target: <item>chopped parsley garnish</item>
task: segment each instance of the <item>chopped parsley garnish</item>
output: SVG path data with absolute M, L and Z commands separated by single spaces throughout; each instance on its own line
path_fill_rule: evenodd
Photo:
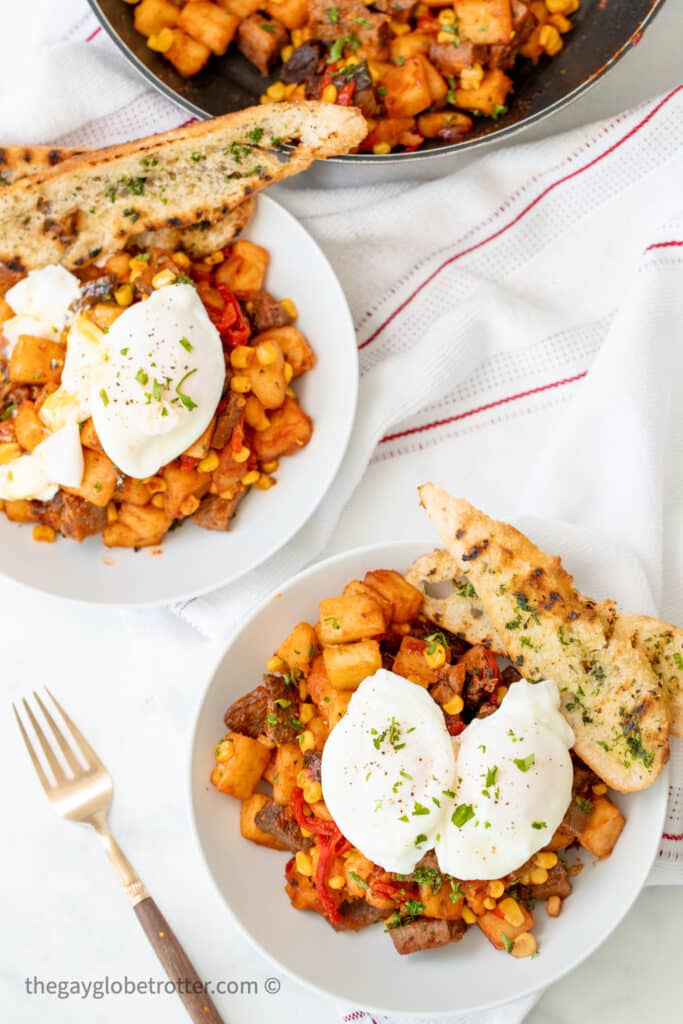
M 98 481 L 94 483 L 94 488 L 97 493 L 101 492 L 102 488 L 102 485 L 100 481 Z
M 403 778 L 412 781 L 413 779 L 412 775 L 411 775 L 403 770 L 399 770 L 399 775 Z
M 339 19 L 339 12 L 337 7 L 326 8 L 326 18 L 329 23 L 334 25 L 338 23 Z
M 202 158 L 202 154 L 199 152 L 193 152 L 191 155 L 190 159 L 195 162 L 199 162 Z
M 282 708 L 286 708 L 291 706 L 291 701 L 287 699 L 283 698 L 275 699 L 275 703 Z
M 460 882 L 455 879 L 450 879 L 450 888 L 449 899 L 453 902 L 457 902 L 460 898 L 464 898 L 464 892 Z
M 514 759 L 514 763 L 519 770 L 526 773 L 535 763 L 535 754 L 533 753 L 524 758 Z
M 129 193 L 137 195 L 144 195 L 146 179 L 143 177 L 122 177 L 119 182 L 126 190 Z
M 423 913 L 425 909 L 425 905 L 420 901 L 412 899 L 406 900 L 404 905 L 406 913 L 412 916 L 417 916 Z
M 425 652 L 428 656 L 434 655 L 436 652 L 439 646 L 447 647 L 447 642 L 443 633 L 439 632 L 436 632 L 426 637 L 425 639 L 428 644 L 428 646 Z
M 237 164 L 241 163 L 245 156 L 251 155 L 251 146 L 234 141 L 228 146 L 228 151 Z
M 0 421 L 5 421 L 11 418 L 17 408 L 16 404 L 12 403 L 0 414 Z
M 105 407 L 109 405 L 109 398 L 106 391 L 103 387 L 99 393 L 102 402 Z
M 140 213 L 136 209 L 132 208 L 127 208 L 122 211 L 122 215 L 130 219 L 133 224 L 140 218 Z
M 104 194 L 109 198 L 111 202 L 114 202 L 116 197 L 116 190 L 114 186 L 110 186 L 106 188 Z
M 442 790 L 442 794 L 447 797 L 453 799 L 455 798 L 455 792 L 449 789 L 444 789 L 446 790 Z
M 349 877 L 359 886 L 363 889 L 368 890 L 369 886 L 368 882 L 361 878 L 357 873 L 353 871 L 349 871 Z
M 415 846 L 419 846 L 426 842 L 428 837 L 422 833 L 416 836 L 415 841 Z
M 252 144 L 257 145 L 262 138 L 264 133 L 264 129 L 260 126 L 254 126 L 247 134 L 248 138 Z
M 508 106 L 499 104 L 494 104 L 492 113 L 491 117 L 495 120 L 504 115 L 508 112 Z
M 502 938 L 505 950 L 508 954 L 512 955 L 513 944 L 513 940 L 508 937 L 505 933 L 502 933 Z
M 386 96 L 388 92 L 388 88 L 385 86 L 379 86 L 376 91 L 378 96 L 382 97 Z
M 345 46 L 355 51 L 360 45 L 360 40 L 354 36 L 345 36 L 335 40 L 329 52 L 328 63 L 335 63 L 343 57 Z
M 456 86 L 454 77 L 448 75 L 447 80 L 448 85 L 447 102 L 450 104 L 455 105 L 455 92 Z
M 470 599 L 476 598 L 476 592 L 473 586 L 468 580 L 457 585 L 455 589 L 458 595 L 463 598 Z
M 197 407 L 197 403 L 194 402 L 191 397 L 182 391 L 182 387 L 187 379 L 197 372 L 196 368 L 187 373 L 180 381 L 175 390 L 184 407 L 191 411 Z
M 470 820 L 475 817 L 475 812 L 471 804 L 460 804 L 454 811 L 451 818 L 452 823 L 458 828 L 460 829 Z
M 266 715 L 266 720 L 268 725 L 275 726 L 278 724 L 278 718 L 276 714 L 271 712 Z
M 135 254 L 134 260 L 139 261 L 147 262 L 151 259 L 151 254 L 147 252 L 142 253 Z
M 672 654 L 673 660 L 676 666 L 679 670 L 683 670 L 683 656 L 677 651 Z
M 260 27 L 265 31 L 271 34 L 275 33 L 275 26 L 267 22 L 262 22 Z
M 592 809 L 592 803 L 589 799 L 583 798 L 579 795 L 575 795 L 574 801 L 579 808 L 583 813 L 589 814 Z
M 163 385 L 154 377 L 153 384 L 153 388 L 152 392 L 154 400 L 159 402 L 162 398 Z
M 533 828 L 537 830 L 541 830 L 548 827 L 546 821 L 536 821 L 531 823 Z
M 412 811 L 412 815 L 416 816 L 421 815 L 426 815 L 430 813 L 429 808 L 423 805 L 417 801 L 414 802 L 414 807 Z
M 331 626 L 334 630 L 340 630 L 341 627 L 338 618 L 334 616 L 328 616 L 323 619 L 324 622 L 329 622 Z
M 144 369 L 140 368 L 136 374 L 135 379 L 141 386 L 146 386 L 148 383 L 149 377 Z
M 193 351 L 193 346 L 186 337 L 179 338 L 179 343 L 185 350 L 189 352 Z
M 488 769 L 485 783 L 486 787 L 490 787 L 495 785 L 498 768 L 497 766 L 492 766 L 494 767 Z
M 443 880 L 441 873 L 436 868 L 422 867 L 416 867 L 413 874 L 415 881 L 419 884 L 428 884 L 433 893 L 437 893 L 441 887 Z

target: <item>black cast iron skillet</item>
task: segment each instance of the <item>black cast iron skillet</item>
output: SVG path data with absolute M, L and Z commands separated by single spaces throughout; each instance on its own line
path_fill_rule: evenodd
M 664 4 L 665 0 L 582 0 L 581 8 L 572 18 L 576 28 L 564 37 L 565 47 L 559 55 L 551 59 L 544 58 L 536 65 L 520 58 L 513 73 L 515 93 L 509 104 L 509 112 L 498 120 L 480 119 L 471 135 L 459 142 L 446 145 L 431 141 L 418 151 L 408 154 L 394 153 L 379 157 L 369 154 L 352 154 L 338 158 L 335 162 L 359 164 L 426 160 L 436 155 L 455 154 L 494 138 L 498 140 L 562 108 L 584 92 L 641 39 L 644 30 Z M 238 110 L 256 104 L 270 82 L 277 80 L 277 70 L 271 79 L 265 79 L 234 47 L 222 58 L 212 57 L 205 69 L 192 79 L 185 79 L 160 55 L 149 49 L 144 38 L 135 31 L 133 24 L 134 7 L 122 0 L 88 0 L 98 19 L 132 65 L 159 91 L 197 117 L 204 118 Z

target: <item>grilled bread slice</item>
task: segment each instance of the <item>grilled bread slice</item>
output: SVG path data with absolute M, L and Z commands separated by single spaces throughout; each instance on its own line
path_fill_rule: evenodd
M 71 158 L 77 156 L 86 151 L 78 149 L 41 146 L 13 146 L 0 146 L 0 187 L 9 185 L 18 180 L 49 169 Z
M 667 694 L 670 714 L 670 731 L 673 736 L 683 737 L 683 629 L 668 624 L 654 618 L 623 613 L 618 613 L 614 623 L 614 635 L 627 640 L 634 647 L 646 656 Z
M 126 246 L 132 236 L 169 227 L 180 228 L 206 221 L 211 225 L 261 189 L 307 168 L 314 160 L 343 153 L 359 144 L 368 129 L 359 110 L 313 101 L 259 106 L 130 143 L 72 157 L 47 170 L 18 180 L 0 190 L 0 259 L 12 269 L 23 270 L 59 263 L 73 269 Z
M 421 502 L 450 552 L 462 566 L 509 657 L 527 680 L 554 679 L 560 690 L 562 711 L 575 733 L 577 754 L 612 788 L 626 792 L 644 789 L 657 778 L 668 758 L 669 715 L 663 687 L 645 656 L 626 638 L 614 633 L 614 606 L 598 605 L 582 596 L 574 587 L 572 578 L 563 568 L 559 558 L 547 555 L 511 525 L 493 521 L 464 500 L 453 498 L 432 483 L 419 488 Z

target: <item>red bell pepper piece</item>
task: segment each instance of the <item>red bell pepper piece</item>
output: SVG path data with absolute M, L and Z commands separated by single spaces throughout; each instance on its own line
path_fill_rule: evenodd
M 344 852 L 351 845 L 342 835 L 335 822 L 308 817 L 304 813 L 303 790 L 297 786 L 292 793 L 291 805 L 294 816 L 299 825 L 318 836 L 320 849 L 314 882 L 325 914 L 329 920 L 336 923 L 343 920 L 326 884 L 327 872 L 335 857 Z
M 447 729 L 448 733 L 452 736 L 457 736 L 461 734 L 465 727 L 465 723 L 459 718 L 458 720 L 447 723 Z
M 429 32 L 438 32 L 441 27 L 437 19 L 432 14 L 422 16 L 418 19 L 416 27 L 418 31 Z
M 237 452 L 241 450 L 244 445 L 244 413 L 242 413 L 241 417 L 231 433 L 229 444 L 230 450 L 233 452 Z
M 300 826 L 317 835 L 324 837 L 331 838 L 340 833 L 336 823 L 330 821 L 318 819 L 312 816 L 308 818 L 304 813 L 304 803 L 303 790 L 299 787 L 294 788 L 290 802 L 295 819 Z
M 250 334 L 250 328 L 243 316 L 238 300 L 229 288 L 222 284 L 214 285 L 226 304 L 221 311 L 207 305 L 207 312 L 212 322 L 220 334 L 224 343 L 231 347 L 247 344 Z
M 190 472 L 194 470 L 200 460 L 198 458 L 186 455 L 182 455 L 180 458 L 180 469 L 184 472 Z
M 356 82 L 352 80 L 343 85 L 338 91 L 336 102 L 337 105 L 350 106 L 356 89 Z

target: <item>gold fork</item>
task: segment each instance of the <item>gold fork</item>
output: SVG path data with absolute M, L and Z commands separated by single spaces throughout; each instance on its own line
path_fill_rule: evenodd
M 114 838 L 108 826 L 107 815 L 113 797 L 113 783 L 110 775 L 91 746 L 51 693 L 45 689 L 59 712 L 87 766 L 83 767 L 75 753 L 73 745 L 61 730 L 37 693 L 33 695 L 71 772 L 67 774 L 55 753 L 54 746 L 39 723 L 27 701 L 23 700 L 24 708 L 54 779 L 50 781 L 35 751 L 17 708 L 13 705 L 14 712 L 31 760 L 48 799 L 58 814 L 67 819 L 91 825 L 97 833 L 127 895 L 145 933 L 195 1024 L 224 1024 L 221 1017 L 192 964 L 164 917 Z

